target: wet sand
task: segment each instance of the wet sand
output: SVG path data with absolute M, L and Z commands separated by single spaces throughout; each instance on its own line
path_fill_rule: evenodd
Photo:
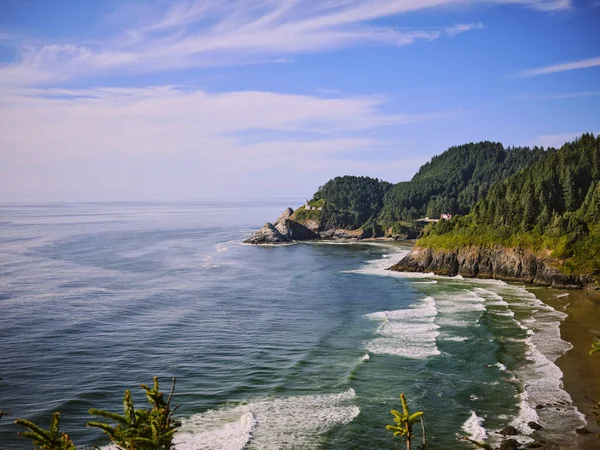
M 555 362 L 564 374 L 563 379 L 565 389 L 571 396 L 576 406 L 586 417 L 588 421 L 586 428 L 592 433 L 586 435 L 580 435 L 575 446 L 570 448 L 585 450 L 600 450 L 600 439 L 595 439 L 595 434 L 600 432 L 592 412 L 594 404 L 590 399 L 600 400 L 600 354 L 589 355 L 590 346 L 600 335 L 600 292 L 589 290 L 564 290 L 533 287 L 530 291 L 541 300 L 558 310 L 567 313 L 568 317 L 560 324 L 561 337 L 572 344 L 573 348 Z

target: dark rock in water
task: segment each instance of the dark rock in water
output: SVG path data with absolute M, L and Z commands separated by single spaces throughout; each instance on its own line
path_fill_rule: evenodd
M 575 430 L 577 434 L 584 435 L 586 435 L 590 433 L 590 432 L 587 428 L 583 427 Z
M 519 434 L 517 429 L 514 427 L 509 425 L 502 429 L 502 430 L 498 433 L 504 436 L 512 436 L 517 435 Z
M 538 404 L 536 407 L 536 409 L 543 409 L 544 407 L 544 405 Z
M 517 440 L 513 439 L 510 439 L 503 441 L 500 447 L 500 450 L 519 450 L 519 443 Z
M 244 243 L 255 244 L 272 244 L 276 243 L 289 242 L 292 238 L 282 235 L 281 233 L 277 228 L 277 227 L 270 223 L 266 223 L 263 227 L 256 232 L 252 237 L 244 241 Z
M 543 446 L 541 443 L 537 442 L 532 442 L 528 444 L 527 444 L 526 448 L 539 448 Z
M 405 272 L 432 272 L 438 275 L 453 276 L 460 275 L 464 277 L 501 279 L 507 281 L 516 281 L 556 287 L 571 288 L 580 288 L 592 282 L 591 278 L 585 276 L 565 275 L 555 268 L 549 265 L 530 251 L 522 248 L 507 248 L 499 246 L 487 247 L 470 246 L 453 249 L 436 249 L 417 246 L 398 263 L 389 270 Z
M 528 421 L 528 426 L 533 429 L 536 430 L 538 430 L 542 429 L 542 426 L 535 422 L 531 421 L 529 423 Z
M 307 240 L 317 238 L 318 234 L 314 231 L 308 228 L 302 224 L 290 219 L 294 211 L 292 208 L 287 208 L 278 218 L 275 224 L 267 223 L 251 237 L 243 242 L 251 244 L 271 244 L 291 242 L 293 240 Z

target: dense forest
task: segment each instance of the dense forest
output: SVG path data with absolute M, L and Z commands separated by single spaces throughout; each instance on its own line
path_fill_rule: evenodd
M 336 227 L 350 229 L 354 229 L 367 226 L 375 221 L 382 208 L 385 194 L 392 187 L 391 183 L 368 177 L 345 176 L 335 178 L 329 181 L 325 185 L 321 186 L 313 198 L 316 201 L 323 200 L 323 209 L 321 215 L 321 224 L 326 228 Z
M 464 245 L 489 245 L 499 244 L 512 247 L 523 246 L 538 252 L 545 252 L 550 258 L 560 258 L 560 268 L 566 273 L 588 273 L 600 275 L 600 138 L 590 134 L 584 134 L 573 142 L 565 144 L 560 150 L 549 152 L 536 163 L 522 171 L 493 186 L 486 197 L 476 203 L 470 214 L 447 221 L 441 221 L 429 229 L 419 243 L 425 246 L 451 248 Z
M 452 147 L 440 155 L 433 157 L 431 161 L 423 165 L 411 181 L 398 183 L 386 194 L 383 208 L 378 221 L 387 228 L 396 222 L 411 220 L 426 216 L 438 219 L 441 213 L 467 214 L 479 199 L 484 197 L 494 183 L 504 179 L 539 160 L 544 155 L 555 150 L 546 151 L 542 148 L 535 147 L 531 149 L 524 147 L 504 149 L 502 144 L 487 141 Z
M 485 141 L 452 147 L 423 166 L 411 181 L 394 184 L 367 177 L 347 176 L 333 178 L 318 189 L 310 203 L 313 206 L 322 206 L 322 211 L 306 211 L 301 207 L 296 213 L 297 220 L 310 219 L 318 221 L 322 228 L 362 229 L 366 236 L 389 234 L 414 234 L 424 225 L 414 222 L 426 216 L 437 218 L 443 213 L 468 214 L 477 201 L 485 196 L 493 184 L 514 174 L 538 161 L 547 154 L 554 153 L 555 149 L 532 148 L 504 148 L 502 144 Z

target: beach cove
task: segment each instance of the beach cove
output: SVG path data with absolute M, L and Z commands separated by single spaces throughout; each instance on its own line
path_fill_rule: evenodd
M 394 273 L 386 270 L 411 249 L 411 242 L 306 243 L 280 246 L 240 245 L 265 218 L 276 216 L 290 201 L 252 202 L 20 205 L 3 206 L 1 283 L 2 339 L 0 397 L 13 418 L 24 417 L 43 424 L 56 409 L 62 412 L 62 426 L 79 445 L 103 445 L 103 437 L 84 428 L 90 406 L 119 411 L 124 390 L 132 388 L 137 402 L 144 402 L 136 386 L 154 376 L 179 378 L 175 398 L 184 425 L 177 435 L 179 449 L 306 448 L 394 448 L 396 442 L 384 426 L 392 421 L 388 410 L 399 407 L 398 393 L 405 392 L 413 409 L 424 411 L 431 448 L 474 448 L 455 438 L 463 433 L 495 443 L 503 439 L 497 432 L 512 423 L 521 433 L 520 440 L 558 442 L 554 448 L 593 448 L 592 435 L 578 437 L 574 429 L 585 426 L 594 433 L 593 421 L 584 421 L 585 395 L 599 397 L 597 379 L 600 357 L 586 356 L 598 322 L 597 300 L 588 291 L 561 291 L 493 281 Z M 0 449 L 29 449 L 9 419 L 0 422 Z M 545 407 L 536 413 L 536 404 L 549 403 L 563 402 L 558 411 Z M 535 419 L 545 428 L 537 432 L 526 426 Z

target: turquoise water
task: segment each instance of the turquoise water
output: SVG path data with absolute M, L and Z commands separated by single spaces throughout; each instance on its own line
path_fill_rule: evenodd
M 0 206 L 0 393 L 0 407 L 13 415 L 0 421 L 0 449 L 31 449 L 27 442 L 17 436 L 11 418 L 24 417 L 45 425 L 55 409 L 62 412 L 62 426 L 79 446 L 106 444 L 101 433 L 85 428 L 90 406 L 120 411 L 124 389 L 133 389 L 139 406 L 145 401 L 135 386 L 160 375 L 165 391 L 172 376 L 178 377 L 175 401 L 184 424 L 177 436 L 178 449 L 240 449 L 317 448 L 334 449 L 395 448 L 396 443 L 384 426 L 391 422 L 390 408 L 399 408 L 398 393 L 405 392 L 414 410 L 424 410 L 429 449 L 473 448 L 470 444 L 455 440 L 458 432 L 497 443 L 497 430 L 510 423 L 518 427 L 523 443 L 530 439 L 529 419 L 544 425 L 540 437 L 568 444 L 583 421 L 560 384 L 562 375 L 553 361 L 571 347 L 560 339 L 559 325 L 564 315 L 543 304 L 522 287 L 493 281 L 476 281 L 390 273 L 384 270 L 409 250 L 409 245 L 323 244 L 308 243 L 273 247 L 244 246 L 240 242 L 294 201 L 255 202 L 137 203 L 6 205 Z

